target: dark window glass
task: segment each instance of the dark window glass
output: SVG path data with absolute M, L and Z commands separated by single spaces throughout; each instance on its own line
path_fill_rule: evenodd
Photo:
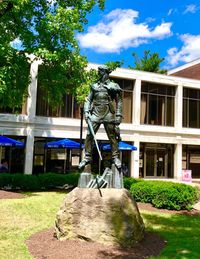
M 200 128 L 200 90 L 196 89 L 183 88 L 183 126 L 186 127 L 196 128 Z
M 23 108 L 19 107 L 21 108 L 12 108 L 14 109 L 7 107 L 1 107 L 0 109 L 0 113 L 17 114 L 15 113 L 21 114 L 25 114 L 25 111 L 24 113 Z
M 173 126 L 174 120 L 174 98 L 172 97 L 167 97 L 167 105 L 166 114 L 166 118 L 167 120 L 166 125 L 171 126 Z
M 157 96 L 155 95 L 149 95 L 149 104 L 148 108 L 149 112 L 149 118 L 148 123 L 151 124 L 157 124 L 157 113 L 158 109 L 157 104 Z
M 141 124 L 147 124 L 147 114 L 148 116 L 147 111 L 147 95 L 145 94 L 141 94 L 141 109 L 140 118 Z
M 189 122 L 189 126 L 195 128 L 197 127 L 197 108 L 198 104 L 196 100 L 189 100 L 189 118 L 190 118 Z
M 183 99 L 183 127 L 188 127 L 187 123 L 188 121 L 188 115 L 187 117 L 188 111 L 188 100 L 187 99 Z
M 127 123 L 131 123 L 132 121 L 132 92 L 123 91 L 123 122 Z
M 174 104 L 175 88 L 173 87 L 162 85 L 155 84 L 146 82 L 142 82 L 141 97 L 141 124 L 161 125 L 166 126 L 173 126 L 174 124 Z
M 79 106 L 75 100 L 71 95 L 67 95 L 63 96 L 63 100 L 62 104 L 57 107 L 56 109 L 49 105 L 48 101 L 44 98 L 45 94 L 44 91 L 39 88 L 38 89 L 37 96 L 36 115 L 41 116 L 59 117 L 74 118 L 78 118 L 80 117 Z
M 132 101 L 133 85 L 134 81 L 132 80 L 123 79 L 117 78 L 109 78 L 113 81 L 118 84 L 121 88 L 123 92 L 122 97 L 123 95 L 123 123 L 131 123 L 132 121 Z

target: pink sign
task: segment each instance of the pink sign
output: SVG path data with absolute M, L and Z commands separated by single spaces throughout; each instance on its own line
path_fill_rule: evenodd
M 182 181 L 187 182 L 192 182 L 192 171 L 190 170 L 182 170 Z

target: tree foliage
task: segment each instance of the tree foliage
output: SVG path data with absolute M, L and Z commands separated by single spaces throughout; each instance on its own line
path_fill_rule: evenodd
M 124 62 L 122 61 L 109 61 L 104 64 L 108 67 L 109 67 L 110 70 L 113 71 L 117 68 L 121 67 L 122 66 Z
M 133 67 L 129 66 L 129 68 L 137 70 L 147 71 L 150 72 L 154 72 L 163 74 L 166 73 L 166 70 L 159 69 L 161 64 L 164 60 L 164 58 L 161 58 L 158 53 L 151 53 L 150 50 L 145 50 L 144 52 L 144 56 L 141 58 L 140 59 L 136 53 L 132 53 L 133 56 L 135 60 L 134 64 L 136 65 Z
M 0 93 L 0 106 L 15 107 L 19 107 L 22 103 L 22 101 L 27 94 L 27 89 L 29 78 L 29 71 L 30 65 L 26 54 L 33 54 L 44 61 L 39 70 L 39 81 L 41 86 L 47 94 L 46 97 L 51 105 L 55 106 L 59 104 L 64 93 L 69 92 L 75 94 L 82 84 L 87 84 L 90 77 L 90 73 L 85 71 L 87 61 L 85 57 L 81 56 L 79 47 L 75 36 L 77 32 L 83 32 L 83 26 L 87 23 L 86 14 L 92 11 L 94 5 L 98 4 L 102 10 L 104 7 L 104 0 L 10 0 L 1 0 L 0 3 Z M 14 43 L 21 43 L 16 48 Z

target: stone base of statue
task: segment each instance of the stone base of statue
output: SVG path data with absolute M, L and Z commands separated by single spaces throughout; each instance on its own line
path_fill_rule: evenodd
M 88 164 L 80 175 L 78 186 L 78 187 L 83 188 L 115 188 L 119 189 L 124 188 L 123 181 L 123 174 L 119 171 L 115 165 L 116 164 L 112 164 L 111 169 L 107 167 L 104 171 L 102 175 L 95 178 L 93 176 L 91 172 L 91 166 L 92 165 Z
M 57 238 L 60 240 L 79 240 L 92 241 L 110 245 L 120 245 L 126 247 L 132 247 L 134 244 L 142 239 L 144 234 L 144 224 L 139 212 L 137 205 L 126 189 L 109 189 L 105 188 L 100 190 L 91 188 L 76 188 L 67 195 L 61 207 L 56 216 L 55 229 Z

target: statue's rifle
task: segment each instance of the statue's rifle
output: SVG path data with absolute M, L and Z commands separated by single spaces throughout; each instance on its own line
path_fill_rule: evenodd
M 88 121 L 87 121 L 89 129 L 92 135 L 97 149 L 100 159 L 101 160 L 102 160 L 102 156 L 97 142 L 94 131 L 92 125 L 92 123 L 90 117 L 88 117 Z

